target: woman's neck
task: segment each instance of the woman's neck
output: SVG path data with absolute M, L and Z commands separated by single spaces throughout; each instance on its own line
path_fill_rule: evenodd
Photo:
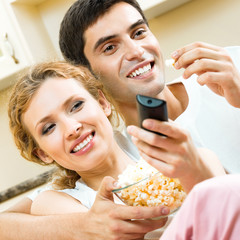
M 113 151 L 109 153 L 107 157 L 101 163 L 96 169 L 90 171 L 79 173 L 79 174 L 84 182 L 91 188 L 97 191 L 99 187 L 102 180 L 105 176 L 110 176 L 117 180 L 118 175 L 123 172 L 123 171 L 127 166 L 129 164 L 134 164 L 134 161 L 124 152 L 122 150 L 114 140 L 113 148 L 112 146 Z

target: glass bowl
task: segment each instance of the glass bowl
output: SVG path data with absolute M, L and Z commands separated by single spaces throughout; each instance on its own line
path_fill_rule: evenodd
M 132 184 L 125 186 L 121 186 L 117 189 L 113 190 L 114 194 L 124 203 L 129 206 L 150 206 L 148 207 L 157 206 L 166 206 L 170 208 L 170 215 L 177 211 L 182 204 L 185 198 L 186 198 L 186 194 L 183 189 L 178 179 L 169 178 L 165 176 L 159 172 L 158 172 L 150 176 L 145 178 Z

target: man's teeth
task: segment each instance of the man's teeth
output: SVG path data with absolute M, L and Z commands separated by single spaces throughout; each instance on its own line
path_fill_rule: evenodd
M 79 151 L 87 145 L 93 137 L 92 135 L 89 135 L 85 140 L 77 145 L 73 150 L 74 154 L 75 153 Z
M 151 70 L 151 65 L 149 62 L 149 64 L 145 66 L 142 68 L 140 68 L 136 70 L 129 75 L 131 77 L 135 77 L 143 74 Z

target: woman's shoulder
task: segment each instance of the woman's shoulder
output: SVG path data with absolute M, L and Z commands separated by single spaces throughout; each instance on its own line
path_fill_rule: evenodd
M 86 208 L 77 200 L 71 196 L 63 192 L 61 192 L 53 190 L 47 190 L 40 193 L 33 202 L 32 205 L 31 210 L 31 214 L 40 215 L 59 214 L 75 212 L 80 212 L 87 211 L 87 208 Z

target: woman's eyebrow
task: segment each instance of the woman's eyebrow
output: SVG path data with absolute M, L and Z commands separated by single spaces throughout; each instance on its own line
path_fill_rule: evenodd
M 35 128 L 36 129 L 38 125 L 49 120 L 50 118 L 51 120 L 51 116 L 53 115 L 49 114 L 48 115 L 42 118 L 36 123 Z M 69 105 L 69 104 L 76 96 L 74 95 L 70 97 L 64 101 L 62 105 L 64 109 L 65 108 Z

